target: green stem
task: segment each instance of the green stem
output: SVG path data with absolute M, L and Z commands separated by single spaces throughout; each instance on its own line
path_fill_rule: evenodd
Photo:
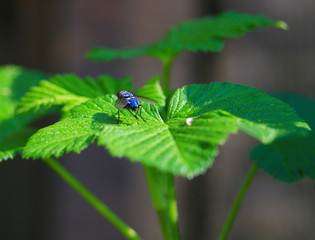
M 102 215 L 118 229 L 127 239 L 134 240 L 141 240 L 137 233 L 130 227 L 126 224 L 117 216 L 100 200 L 95 196 L 85 187 L 73 176 L 60 164 L 54 158 L 48 158 L 43 160 L 64 180 L 75 190 L 88 202 Z
M 174 179 L 173 175 L 166 173 L 161 172 L 157 169 L 145 166 L 144 167 L 145 171 L 152 201 L 153 205 L 158 216 L 159 221 L 163 237 L 166 240 L 180 240 L 177 224 L 177 209 L 175 196 Z
M 257 171 L 257 166 L 253 163 L 245 179 L 233 204 L 230 211 L 227 219 L 222 230 L 220 235 L 218 239 L 221 240 L 225 240 L 231 228 L 237 213 L 240 208 L 241 204 L 250 185 Z
M 162 87 L 165 94 L 169 91 L 170 87 L 170 76 L 172 63 L 174 58 L 172 57 L 168 57 L 170 58 L 166 58 L 162 59 L 163 67 L 163 72 Z
M 177 240 L 175 239 L 180 239 L 178 225 L 178 213 L 176 200 L 175 191 L 175 187 L 174 178 L 173 174 L 167 174 L 167 178 L 168 194 L 168 208 L 170 221 L 170 225 L 172 236 L 171 240 L 172 239 Z
M 161 171 L 155 168 L 149 167 L 144 165 L 144 168 L 152 201 L 153 205 L 158 216 L 160 226 L 164 240 L 178 240 L 180 239 L 178 227 L 178 214 L 175 193 L 174 175 L 167 173 Z M 175 55 L 161 59 L 163 64 L 163 72 L 162 87 L 165 94 L 167 94 L 169 90 L 170 84 L 170 76 L 171 66 Z M 163 115 L 166 120 L 168 106 L 167 107 L 167 103 L 162 114 Z
M 158 216 L 159 221 L 162 233 L 164 239 L 168 239 L 168 237 L 170 234 L 170 230 L 168 222 L 167 203 L 167 201 L 165 201 L 166 191 L 166 182 L 165 180 L 156 169 L 144 166 L 144 168 L 150 193 L 152 201 L 153 206 Z

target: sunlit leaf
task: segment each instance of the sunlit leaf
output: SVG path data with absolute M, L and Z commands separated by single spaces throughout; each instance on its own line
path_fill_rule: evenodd
M 266 143 L 270 142 L 277 137 L 295 132 L 306 133 L 309 126 L 303 120 L 298 117 L 293 108 L 279 100 L 268 95 L 263 91 L 245 86 L 228 83 L 217 83 L 213 82 L 209 84 L 198 84 L 186 86 L 176 91 L 170 103 L 169 114 L 169 119 L 198 116 L 205 113 L 217 110 L 223 110 L 232 114 L 239 119 L 239 129 L 263 142 Z
M 127 78 L 116 80 L 111 77 L 106 75 L 98 77 L 96 80 L 89 77 L 84 80 L 74 75 L 64 74 L 66 75 L 56 75 L 50 80 L 41 81 L 39 86 L 32 87 L 30 92 L 27 93 L 21 100 L 17 107 L 16 114 L 22 114 L 38 110 L 40 107 L 44 107 L 48 108 L 53 105 L 62 105 L 64 111 L 69 111 L 71 108 L 84 102 L 91 98 L 95 98 L 110 93 L 114 94 L 115 93 L 122 89 L 130 90 L 132 87 L 131 79 Z
M 52 155 L 58 156 L 71 151 L 79 152 L 85 148 L 92 142 L 97 140 L 99 144 L 105 146 L 113 156 L 124 157 L 164 171 L 190 178 L 203 173 L 213 164 L 214 157 L 218 154 L 217 145 L 224 143 L 230 133 L 234 133 L 239 129 L 244 131 L 263 141 L 269 142 L 276 136 L 281 135 L 285 132 L 300 132 L 300 128 L 307 132 L 308 126 L 302 121 L 288 105 L 256 89 L 229 83 L 213 83 L 205 85 L 192 85 L 184 87 L 176 91 L 169 105 L 168 121 L 162 119 L 156 105 L 143 103 L 142 117 L 147 121 L 137 120 L 126 110 L 120 110 L 120 122 L 117 126 L 117 110 L 114 105 L 117 97 L 113 95 L 92 99 L 72 109 L 67 118 L 49 127 L 42 129 L 31 138 L 24 149 L 24 157 L 31 158 L 46 157 Z M 147 92 L 160 91 L 150 81 L 147 86 Z M 258 133 L 252 133 L 258 129 Z

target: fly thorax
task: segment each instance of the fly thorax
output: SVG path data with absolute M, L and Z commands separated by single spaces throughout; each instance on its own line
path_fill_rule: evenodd
M 137 98 L 133 97 L 129 98 L 128 99 L 128 103 L 131 108 L 138 108 L 140 104 Z
M 132 93 L 125 90 L 121 90 L 123 91 L 119 91 L 117 95 L 119 99 L 120 98 L 124 98 L 133 97 L 133 94 Z

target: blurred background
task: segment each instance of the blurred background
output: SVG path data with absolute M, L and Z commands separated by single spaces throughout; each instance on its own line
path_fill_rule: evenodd
M 0 64 L 16 64 L 50 73 L 74 73 L 82 77 L 89 75 L 94 77 L 100 74 L 110 74 L 116 77 L 133 76 L 136 88 L 142 86 L 151 77 L 161 73 L 161 65 L 156 59 L 144 58 L 106 63 L 95 63 L 84 60 L 83 55 L 95 45 L 119 48 L 133 47 L 150 43 L 163 36 L 168 28 L 182 21 L 210 14 L 217 14 L 229 9 L 254 14 L 264 14 L 270 18 L 286 21 L 290 28 L 288 32 L 273 28 L 261 29 L 237 39 L 227 40 L 223 52 L 206 54 L 184 53 L 175 61 L 172 73 L 172 87 L 177 88 L 189 83 L 207 83 L 211 81 L 226 81 L 258 88 L 268 92 L 295 92 L 315 98 L 315 27 L 315 2 L 307 0 L 294 1 L 288 0 L 235 1 L 231 0 L 212 1 L 200 0 L 195 1 L 183 0 L 135 0 L 131 1 L 113 0 L 53 0 L 49 1 L 31 0 L 2 0 L 0 6 Z M 0 239 L 9 240 L 44 240 L 124 239 L 122 235 L 93 209 L 41 161 L 22 160 L 18 158 L 0 164 Z M 257 142 L 243 134 L 237 134 L 230 137 L 226 145 L 220 147 L 220 154 L 216 159 L 214 166 L 204 175 L 191 180 L 176 177 L 176 182 L 181 234 L 183 240 L 199 239 L 216 239 L 238 190 L 251 164 L 247 154 Z M 229 239 L 238 240 L 278 240 L 315 239 L 315 189 L 312 181 L 307 179 L 291 184 L 284 184 L 260 170 L 249 190 L 232 230 Z M 125 159 L 112 158 L 102 147 L 93 145 L 79 155 L 70 153 L 61 159 L 62 164 L 98 196 L 127 223 L 137 230 L 144 239 L 161 239 L 159 228 L 149 195 L 143 170 L 140 164 L 134 164 Z M 48 124 L 58 119 L 54 117 L 38 124 Z

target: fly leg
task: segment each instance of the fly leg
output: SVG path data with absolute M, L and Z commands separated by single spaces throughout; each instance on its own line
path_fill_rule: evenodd
M 117 124 L 118 126 L 120 120 L 119 109 L 118 111 L 118 120 Z
M 141 117 L 144 122 L 148 122 L 141 116 L 142 105 L 139 105 L 139 108 L 137 112 L 137 114 L 140 108 L 140 111 L 139 116 Z
M 131 114 L 132 115 L 138 120 L 139 120 L 137 116 L 136 117 L 137 113 L 135 115 L 131 112 L 129 108 L 127 108 L 128 110 Z

